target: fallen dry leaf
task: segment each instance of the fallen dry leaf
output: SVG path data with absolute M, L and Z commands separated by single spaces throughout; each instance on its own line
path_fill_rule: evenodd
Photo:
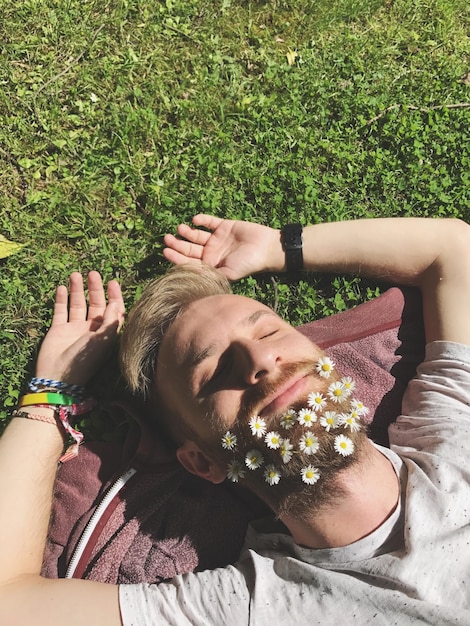
M 289 49 L 287 53 L 286 52 L 286 57 L 289 65 L 292 66 L 295 64 L 295 61 L 298 56 L 299 56 L 297 52 L 293 50 Z
M 0 235 L 0 258 L 5 258 L 19 251 L 23 246 L 23 244 L 19 244 L 8 240 L 4 236 Z

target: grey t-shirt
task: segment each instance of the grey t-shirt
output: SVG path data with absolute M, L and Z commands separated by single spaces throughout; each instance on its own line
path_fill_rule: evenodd
M 447 342 L 434 342 L 426 347 L 426 358 L 408 387 L 403 402 L 403 413 L 389 429 L 391 450 L 380 449 L 393 463 L 401 483 L 401 502 L 391 517 L 370 535 L 346 547 L 316 550 L 299 547 L 285 531 L 269 520 L 254 524 L 248 531 L 245 550 L 236 565 L 195 574 L 186 574 L 160 585 L 129 585 L 120 587 L 120 607 L 124 626 L 182 625 L 201 626 L 263 626 L 300 625 L 377 624 L 405 626 L 409 624 L 470 626 L 470 346 Z

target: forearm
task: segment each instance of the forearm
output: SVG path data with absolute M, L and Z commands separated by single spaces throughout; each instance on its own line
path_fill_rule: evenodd
M 318 224 L 304 229 L 304 268 L 309 271 L 348 273 L 382 280 L 395 284 L 419 287 L 423 297 L 423 311 L 427 341 L 442 340 L 470 343 L 469 317 L 470 305 L 470 227 L 462 221 L 449 219 L 392 218 Z M 266 268 L 285 270 L 285 258 L 283 254 L 280 232 L 275 230 L 266 253 Z
M 450 249 L 453 235 L 459 227 L 459 221 L 418 218 L 387 218 L 325 223 L 305 227 L 303 233 L 303 253 L 305 271 L 345 273 L 375 278 L 398 284 L 421 286 L 426 274 L 440 256 Z M 280 270 L 285 270 L 285 260 L 279 233 L 277 246 L 272 246 L 267 253 L 266 266 Z
M 0 585 L 25 574 L 39 574 L 41 566 L 49 522 L 53 489 L 58 460 L 63 448 L 63 438 L 58 428 L 50 424 L 23 418 L 14 418 L 7 428 L 0 442 Z

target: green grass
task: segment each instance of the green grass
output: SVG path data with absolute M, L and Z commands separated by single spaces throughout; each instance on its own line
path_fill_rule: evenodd
M 2 19 L 0 25 L 0 235 L 24 244 L 22 251 L 0 262 L 0 398 L 0 420 L 4 420 L 13 406 L 49 318 L 53 288 L 73 270 L 99 269 L 106 279 L 120 278 L 129 306 L 148 278 L 164 271 L 165 265 L 160 255 L 162 235 L 200 211 L 276 225 L 291 221 L 310 222 L 380 216 L 458 216 L 470 222 L 470 109 L 470 40 L 470 10 L 467 0 L 324 0 L 255 2 L 224 0 L 117 0 L 107 3 L 80 0 L 0 0 Z M 297 323 L 345 309 L 376 294 L 378 286 L 338 276 L 333 286 L 312 278 L 295 287 L 281 277 L 246 279 L 236 289 L 270 303 L 279 300 L 279 311 Z M 105 379 L 108 393 L 113 393 L 112 370 Z M 291 66 L 286 55 L 296 56 Z

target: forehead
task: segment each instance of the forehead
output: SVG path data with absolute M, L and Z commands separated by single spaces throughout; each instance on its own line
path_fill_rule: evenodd
M 194 302 L 176 319 L 166 333 L 161 344 L 159 362 L 164 361 L 168 364 L 168 359 L 176 365 L 184 365 L 195 364 L 209 346 L 229 340 L 232 334 L 254 325 L 260 319 L 274 320 L 284 323 L 270 308 L 252 299 L 232 294 L 223 294 L 204 298 Z

